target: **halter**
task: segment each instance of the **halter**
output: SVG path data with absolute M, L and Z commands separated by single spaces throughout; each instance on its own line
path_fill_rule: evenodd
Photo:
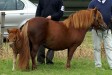
M 99 29 L 100 30 L 104 31 L 104 30 L 108 30 L 101 25 L 101 26 L 97 19 L 96 19 L 96 15 L 94 14 L 94 22 L 96 27 L 97 26 L 98 29 L 96 29 L 94 28 L 94 25 L 91 27 L 94 28 L 95 30 L 98 30 Z M 98 25 L 98 26 L 97 25 Z

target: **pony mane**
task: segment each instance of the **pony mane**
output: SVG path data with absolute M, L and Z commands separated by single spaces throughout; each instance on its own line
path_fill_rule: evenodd
M 90 25 L 93 23 L 94 19 L 93 16 L 93 12 L 90 10 L 82 10 L 78 11 L 75 13 L 71 15 L 65 20 L 63 22 L 67 27 L 67 28 L 71 25 L 73 25 L 75 29 L 83 28 L 87 28 L 91 26 Z

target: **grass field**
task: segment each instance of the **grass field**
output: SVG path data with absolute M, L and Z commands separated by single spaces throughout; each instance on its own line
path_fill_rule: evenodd
M 7 44 L 4 44 L 4 46 L 2 50 L 0 52 L 0 75 L 112 75 L 112 70 L 110 70 L 107 62 L 105 57 L 104 50 L 102 53 L 103 58 L 102 56 L 103 69 L 104 67 L 105 69 L 106 70 L 96 69 L 94 66 L 93 51 L 92 45 L 91 34 L 92 33 L 88 32 L 85 39 L 84 40 L 84 41 L 81 46 L 80 45 L 74 54 L 73 58 L 71 62 L 71 67 L 70 69 L 66 69 L 65 67 L 66 61 L 67 52 L 66 50 L 57 52 L 55 52 L 54 63 L 54 65 L 38 65 L 36 70 L 23 71 L 17 70 L 12 72 L 12 51 L 8 46 Z M 30 64 L 30 68 L 31 70 L 31 66 Z
M 103 68 L 104 66 L 105 70 L 96 69 L 94 68 L 94 64 L 93 60 L 88 59 L 84 58 L 83 59 L 81 58 L 79 59 L 73 59 L 71 64 L 71 68 L 69 69 L 65 69 L 65 61 L 67 60 L 60 60 L 56 59 L 55 62 L 55 64 L 53 65 L 38 65 L 38 68 L 37 69 L 32 71 L 33 70 L 27 71 L 23 71 L 17 70 L 13 72 L 11 71 L 12 65 L 12 61 L 10 60 L 0 60 L 0 75 L 112 75 L 112 70 L 109 70 L 108 64 L 106 64 L 106 61 L 103 61 Z

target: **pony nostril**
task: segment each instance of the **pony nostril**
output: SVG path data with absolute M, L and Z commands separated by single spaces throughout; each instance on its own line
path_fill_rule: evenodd
M 99 25 L 100 29 L 104 31 L 105 30 L 107 30 L 107 26 L 105 25 L 100 25 L 100 27 Z

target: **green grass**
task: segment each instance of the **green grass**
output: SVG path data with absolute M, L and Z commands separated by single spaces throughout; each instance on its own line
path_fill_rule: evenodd
M 37 69 L 35 70 L 23 71 L 17 70 L 13 72 L 11 71 L 12 67 L 12 61 L 10 60 L 0 60 L 0 75 L 112 75 L 112 70 L 109 69 L 108 64 L 105 63 L 107 63 L 104 59 L 103 62 L 103 66 L 105 69 L 106 70 L 95 69 L 94 66 L 94 61 L 86 58 L 73 59 L 71 63 L 71 67 L 70 69 L 66 69 L 65 66 L 66 59 L 57 59 L 55 58 L 54 62 L 56 63 L 53 65 L 38 65 Z M 30 68 L 31 70 L 31 65 Z

